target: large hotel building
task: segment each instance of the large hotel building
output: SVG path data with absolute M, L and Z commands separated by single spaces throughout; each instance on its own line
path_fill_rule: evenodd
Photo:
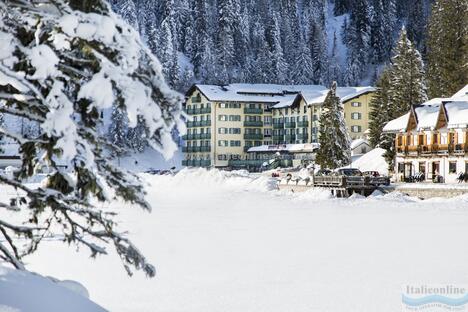
M 258 152 L 295 151 L 301 156 L 311 152 L 319 141 L 318 135 L 321 107 L 329 90 L 323 86 L 311 85 L 302 85 L 232 84 L 227 86 L 207 85 L 194 85 L 186 94 L 185 112 L 192 118 L 187 124 L 188 128 L 187 133 L 183 138 L 184 166 L 216 167 L 221 168 L 229 167 L 234 168 L 259 165 L 263 160 L 258 158 Z M 336 90 L 343 104 L 346 123 L 351 139 L 365 138 L 369 122 L 369 103 L 375 89 L 371 87 L 343 87 Z M 293 165 L 294 159 L 301 157 L 286 160 L 285 165 Z

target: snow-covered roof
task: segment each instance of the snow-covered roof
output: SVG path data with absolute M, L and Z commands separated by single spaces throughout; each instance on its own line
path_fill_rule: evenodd
M 468 84 L 452 96 L 452 99 L 457 100 L 467 100 L 468 102 Z
M 411 113 L 407 113 L 407 114 L 390 121 L 384 126 L 383 131 L 386 132 L 395 132 L 406 131 L 410 114 Z
M 418 123 L 417 126 L 417 130 L 432 130 L 436 127 L 440 109 L 440 103 L 439 105 L 435 104 L 436 105 L 424 105 L 415 107 L 414 111 L 415 111 L 417 118 Z
M 238 83 L 224 86 L 198 84 L 194 86 L 199 89 L 201 93 L 211 101 L 215 101 L 258 102 L 271 104 L 275 108 L 280 108 L 292 106 L 300 93 L 308 105 L 323 103 L 329 90 L 328 88 L 318 85 L 287 85 L 265 84 L 244 84 Z M 375 91 L 375 87 L 337 87 L 337 94 L 344 102 L 366 93 Z M 192 88 L 188 93 L 192 93 Z
M 249 152 L 277 152 L 284 151 L 296 153 L 305 152 L 314 152 L 320 147 L 320 143 L 307 143 L 303 144 L 292 144 L 270 145 L 264 145 L 252 147 L 247 151 Z
M 447 128 L 464 128 L 468 127 L 468 101 L 451 101 L 453 102 L 443 103 L 448 117 L 448 121 Z
M 350 147 L 352 149 L 354 149 L 358 147 L 363 144 L 369 145 L 368 141 L 364 139 L 356 139 L 351 142 Z
M 468 85 L 467 85 L 450 98 L 434 98 L 414 107 L 414 113 L 416 114 L 417 122 L 417 130 L 431 130 L 436 128 L 440 109 L 440 105 L 444 105 L 448 121 L 447 128 L 463 128 L 468 127 Z M 410 113 L 404 115 L 387 123 L 382 130 L 385 132 L 397 132 L 406 131 L 408 120 Z

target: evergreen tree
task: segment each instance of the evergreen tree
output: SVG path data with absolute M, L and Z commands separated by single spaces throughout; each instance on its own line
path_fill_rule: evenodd
M 229 83 L 232 77 L 233 69 L 235 63 L 234 30 L 234 26 L 238 21 L 239 16 L 238 15 L 234 4 L 234 0 L 218 0 L 219 14 L 218 30 L 217 45 L 217 54 L 218 58 L 217 62 L 218 66 L 218 71 L 220 82 L 225 83 Z
M 409 8 L 408 18 L 408 22 L 406 26 L 409 39 L 421 53 L 425 53 L 425 43 L 426 29 L 427 17 L 425 13 L 426 11 L 424 7 L 424 0 L 413 0 L 412 4 Z
M 341 69 L 339 63 L 337 51 L 337 38 L 336 33 L 335 31 L 334 35 L 332 48 L 328 76 L 331 81 L 337 81 L 337 83 L 342 83 L 342 76 Z
M 428 68 L 428 81 L 429 95 L 432 97 L 449 97 L 468 83 L 468 2 L 461 0 L 436 0 L 433 5 L 428 28 L 427 56 Z
M 347 0 L 335 0 L 334 3 L 334 11 L 333 11 L 335 16 L 339 16 L 349 12 L 350 10 L 351 5 L 351 1 Z
M 350 164 L 350 139 L 346 127 L 340 98 L 336 95 L 337 82 L 333 82 L 330 90 L 326 97 L 322 106 L 322 113 L 319 120 L 320 124 L 319 137 L 320 147 L 316 156 L 316 162 L 323 168 L 335 169 Z
M 279 84 L 283 84 L 287 81 L 288 71 L 288 66 L 284 58 L 283 49 L 281 43 L 281 34 L 279 26 L 279 22 L 277 16 L 273 16 L 273 28 L 271 34 L 271 38 L 272 44 L 271 42 L 272 68 L 272 73 L 274 78 L 274 82 Z
M 347 64 L 345 79 L 347 85 L 356 85 L 358 84 L 367 68 L 369 60 L 370 42 L 370 21 L 369 8 L 367 0 L 356 0 L 352 9 L 349 25 L 347 25 L 347 34 L 345 38 L 345 43 L 348 47 Z
M 392 60 L 389 95 L 390 93 L 390 118 L 396 118 L 404 114 L 409 110 L 411 105 L 420 104 L 428 100 L 427 99 L 424 66 L 421 56 L 408 38 L 405 28 L 402 28 L 399 39 L 395 47 Z
M 135 30 L 111 11 L 106 1 L 45 0 L 39 1 L 0 1 L 0 36 L 1 40 L 0 59 L 0 77 L 7 77 L 0 84 L 1 113 L 40 124 L 39 136 L 28 138 L 15 129 L 2 130 L 3 134 L 20 145 L 22 165 L 12 178 L 0 174 L 0 182 L 21 190 L 26 198 L 27 209 L 20 209 L 9 203 L 1 204 L 11 212 L 22 211 L 18 216 L 9 220 L 0 219 L 0 258 L 19 269 L 24 269 L 22 257 L 35 251 L 44 237 L 58 237 L 66 243 L 89 248 L 92 256 L 106 254 L 106 244 L 113 244 L 127 271 L 131 275 L 132 268 L 144 270 L 150 277 L 155 275 L 154 268 L 123 233 L 118 232 L 112 210 L 99 208 L 111 200 L 121 200 L 149 210 L 151 205 L 144 199 L 145 191 L 138 176 L 113 164 L 114 149 L 108 137 L 99 135 L 98 128 L 101 124 L 100 112 L 119 104 L 128 117 L 130 126 L 136 126 L 137 117 L 141 119 L 148 143 L 169 157 L 177 148 L 171 137 L 171 130 L 181 121 L 181 105 L 183 97 L 169 88 L 165 82 L 158 61 L 142 41 Z M 45 185 L 32 189 L 24 183 L 44 165 L 51 169 Z M 38 22 L 25 24 L 25 20 Z M 63 170 L 64 163 L 70 170 Z
M 390 83 L 390 74 L 389 69 L 385 68 L 383 71 L 376 84 L 377 91 L 376 91 L 369 104 L 369 110 L 370 108 L 369 117 L 369 142 L 372 147 L 379 147 L 382 142 L 381 140 L 382 130 L 385 125 L 389 120 L 389 111 L 390 99 L 389 95 Z
M 125 113 L 121 108 L 116 105 L 115 104 L 112 108 L 111 122 L 109 128 L 109 134 L 110 142 L 117 147 L 116 154 L 120 155 L 124 152 L 127 145 L 127 140 L 128 122 Z
M 327 46 L 326 35 L 324 30 L 321 24 L 313 22 L 311 22 L 309 32 L 309 40 L 308 45 L 311 52 L 312 70 L 313 74 L 312 78 L 314 84 L 325 84 L 328 80 L 327 73 L 328 75 L 328 59 Z

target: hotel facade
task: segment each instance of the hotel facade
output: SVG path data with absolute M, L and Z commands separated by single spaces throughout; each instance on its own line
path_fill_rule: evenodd
M 395 134 L 395 143 L 396 157 L 394 170 L 398 181 L 406 181 L 413 176 L 422 175 L 424 180 L 452 183 L 457 182 L 458 173 L 468 173 L 468 85 L 450 98 L 436 98 L 420 105 L 413 105 L 408 113 L 388 123 L 384 128 L 384 132 Z
M 184 155 L 183 166 L 231 168 L 258 166 L 265 160 L 259 158 L 257 153 L 248 152 L 253 150 L 282 148 L 286 150 L 293 145 L 295 150 L 300 150 L 302 143 L 304 151 L 310 149 L 310 144 L 318 143 L 319 122 L 322 104 L 329 90 L 325 87 L 312 85 L 293 86 L 256 84 L 232 84 L 227 86 L 205 85 L 194 85 L 186 94 L 185 112 L 191 117 L 187 124 L 187 133 L 183 138 L 184 142 L 183 151 Z M 347 127 L 352 139 L 363 138 L 368 127 L 369 103 L 375 89 L 371 87 L 338 88 L 337 93 L 342 100 Z M 293 159 L 285 161 L 284 166 L 293 165 Z

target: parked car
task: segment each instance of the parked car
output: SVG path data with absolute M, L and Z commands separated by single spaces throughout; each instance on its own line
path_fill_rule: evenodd
M 317 171 L 316 175 L 319 176 L 328 176 L 332 174 L 332 171 L 328 169 L 321 169 Z
M 359 169 L 355 168 L 342 168 L 340 169 L 339 169 L 335 172 L 339 175 L 348 176 L 361 176 L 363 175 L 361 171 Z
M 362 173 L 364 176 L 379 177 L 380 175 L 378 171 L 377 171 L 365 171 Z

